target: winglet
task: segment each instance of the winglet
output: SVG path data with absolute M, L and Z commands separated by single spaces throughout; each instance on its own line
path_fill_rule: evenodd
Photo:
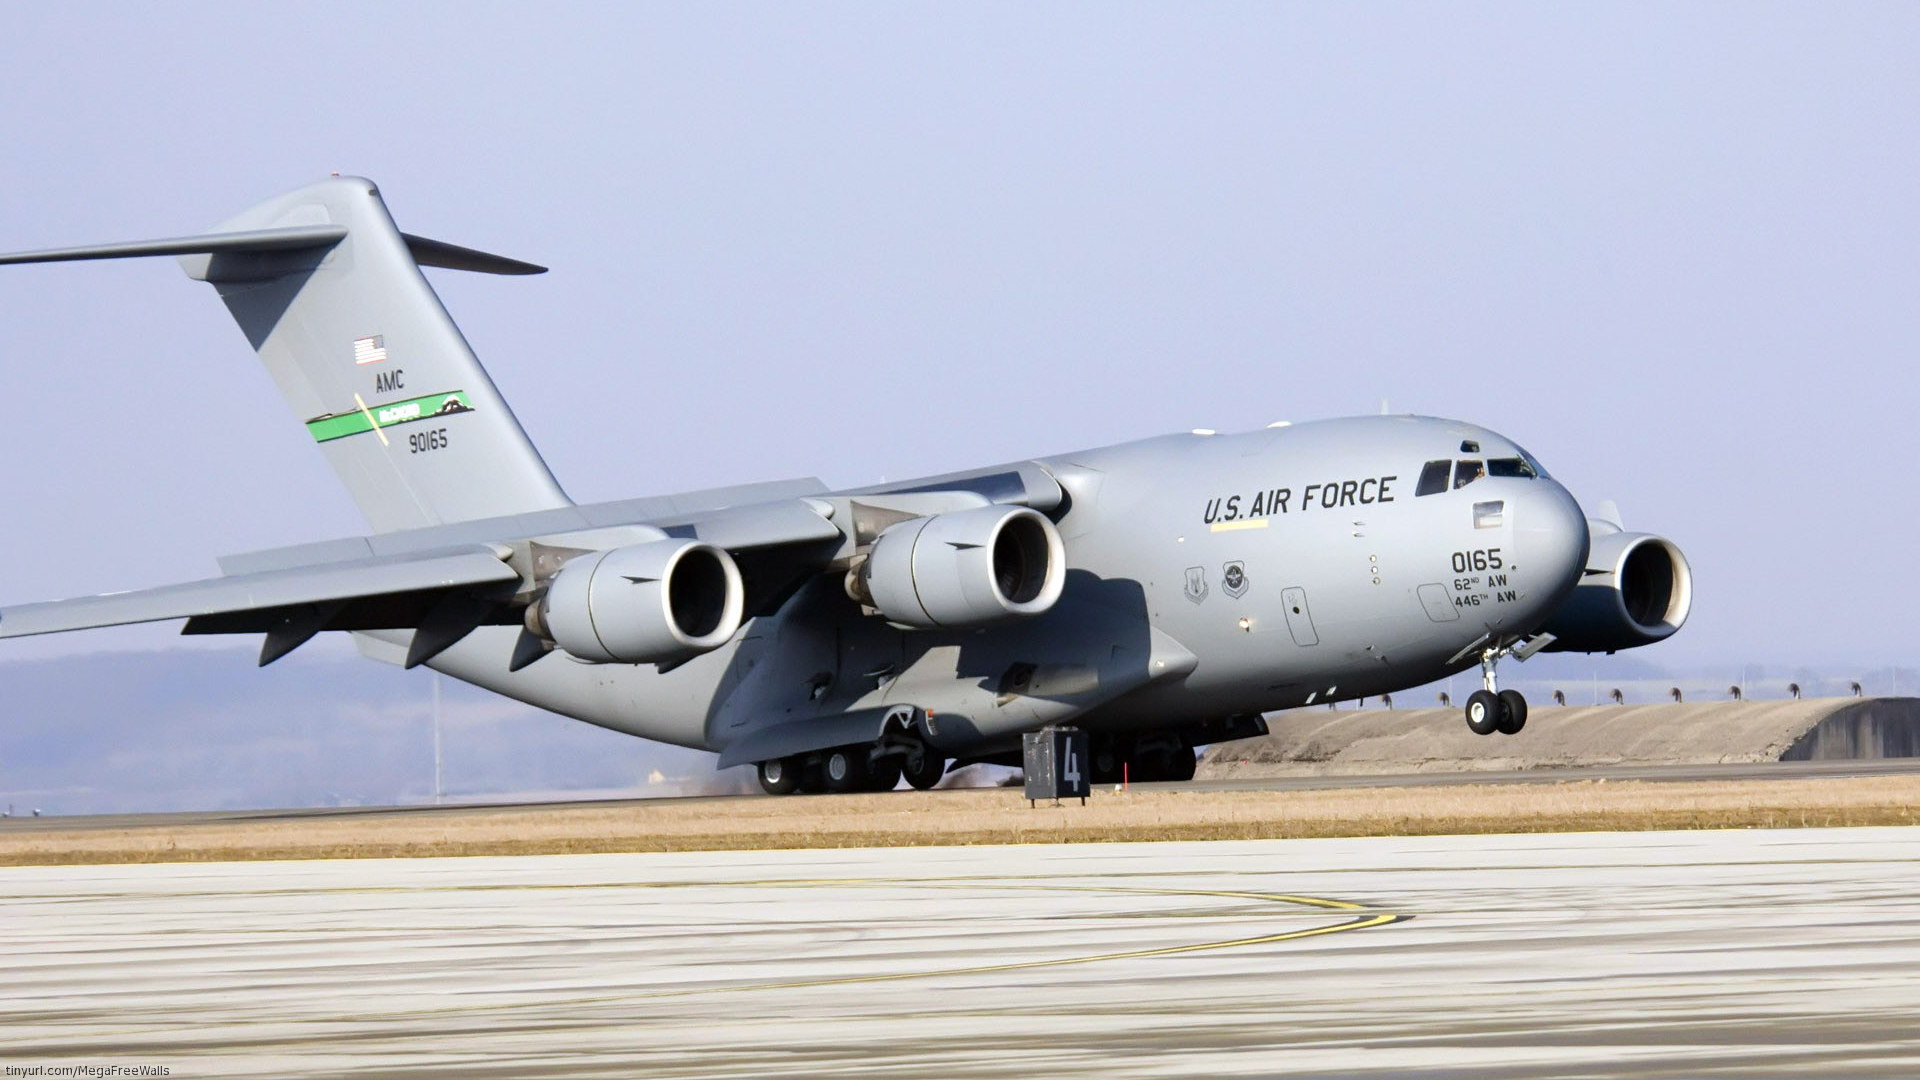
M 1592 520 L 1597 520 L 1614 526 L 1616 530 L 1625 532 L 1622 516 L 1616 503 L 1611 499 L 1598 501 L 1593 512 L 1590 516 Z

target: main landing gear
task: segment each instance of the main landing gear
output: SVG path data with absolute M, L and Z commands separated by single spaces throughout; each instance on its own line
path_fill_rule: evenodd
M 1517 690 L 1498 690 L 1495 669 L 1499 658 L 1512 654 L 1523 660 L 1539 649 L 1522 646 L 1518 651 L 1511 645 L 1501 647 L 1488 646 L 1480 653 L 1484 687 L 1468 697 L 1464 712 L 1469 729 L 1480 736 L 1497 732 L 1510 735 L 1519 733 L 1525 726 L 1529 708 L 1526 699 Z
M 757 769 L 760 785 L 768 794 L 881 792 L 892 790 L 904 776 L 911 786 L 922 791 L 931 788 L 943 777 L 949 760 L 932 748 L 919 744 L 904 752 L 881 753 L 872 743 L 830 748 L 822 751 L 759 762 Z

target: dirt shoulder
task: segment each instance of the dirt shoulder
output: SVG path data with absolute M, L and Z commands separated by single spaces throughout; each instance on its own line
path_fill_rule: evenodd
M 252 860 L 1225 839 L 1484 833 L 1920 824 L 1920 774 L 1842 778 L 1650 783 L 1582 780 L 1551 784 L 1426 786 L 1295 791 L 1097 791 L 1089 802 L 1030 807 L 1017 790 L 935 791 L 832 797 L 665 800 L 615 805 L 461 808 L 254 821 L 221 820 L 133 826 L 14 828 L 0 834 L 0 865 Z

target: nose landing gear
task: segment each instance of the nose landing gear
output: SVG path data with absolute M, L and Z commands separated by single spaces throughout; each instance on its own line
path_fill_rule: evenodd
M 1497 686 L 1496 665 L 1501 658 L 1511 655 L 1517 660 L 1524 661 L 1554 641 L 1553 635 L 1541 634 L 1525 640 L 1513 639 L 1504 644 L 1490 645 L 1481 650 L 1480 657 L 1484 687 L 1470 695 L 1464 710 L 1469 729 L 1480 736 L 1497 732 L 1510 735 L 1519 733 L 1525 726 L 1529 706 L 1523 695 L 1513 690 L 1499 690 Z
M 1503 703 L 1497 694 L 1483 689 L 1474 692 L 1469 698 L 1464 709 L 1469 730 L 1478 735 L 1487 735 L 1495 732 L 1504 718 Z
M 1522 694 L 1510 689 L 1495 693 L 1484 689 L 1475 692 L 1469 697 L 1465 710 L 1468 726 L 1475 734 L 1486 735 L 1496 732 L 1503 734 L 1517 734 L 1524 728 L 1528 713 L 1528 703 Z

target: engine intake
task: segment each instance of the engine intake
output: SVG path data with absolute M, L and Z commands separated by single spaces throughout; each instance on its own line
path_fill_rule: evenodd
M 893 622 L 919 628 L 956 628 L 1045 613 L 1058 600 L 1065 583 L 1065 548 L 1052 522 L 1030 507 L 989 506 L 907 520 L 890 527 L 878 537 L 850 585 L 850 592 Z
M 549 583 L 545 598 L 530 614 L 529 627 L 574 657 L 591 662 L 646 663 L 683 659 L 717 647 L 732 638 L 742 619 L 744 600 L 742 579 L 733 558 L 725 550 L 693 540 L 666 539 L 578 556 L 564 564 Z
M 1547 651 L 1609 652 L 1650 644 L 1667 638 L 1683 625 L 1690 611 L 1692 587 L 1690 567 L 1678 546 L 1658 535 L 1609 531 L 1604 523 L 1590 522 L 1592 538 L 1586 571 L 1568 599 L 1556 610 L 1543 629 L 1557 637 Z

